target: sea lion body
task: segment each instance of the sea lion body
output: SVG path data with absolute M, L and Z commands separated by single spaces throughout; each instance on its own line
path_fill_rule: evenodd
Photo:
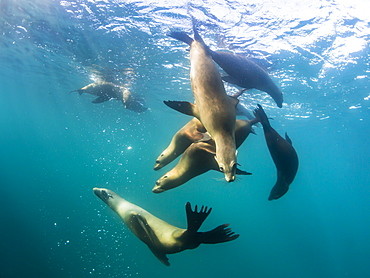
M 290 185 L 293 181 L 296 175 L 298 168 L 299 163 L 297 154 L 288 135 L 286 133 L 286 140 L 276 132 L 276 130 L 272 128 L 269 122 L 268 118 L 260 104 L 258 107 L 254 112 L 255 116 L 261 123 L 263 127 L 266 142 L 272 158 L 276 167 L 277 171 L 277 180 L 275 184 L 270 193 L 268 200 L 272 200 L 277 199 L 283 196 L 288 190 Z
M 69 93 L 77 91 L 80 95 L 86 93 L 99 97 L 92 101 L 94 103 L 100 103 L 114 99 L 120 100 L 126 109 L 129 109 L 138 113 L 143 112 L 147 109 L 139 99 L 134 97 L 131 93 L 126 87 L 114 84 L 114 83 L 103 81 L 98 81 L 87 85 L 77 90 L 72 91 Z
M 201 122 L 196 118 L 194 118 L 186 124 L 177 132 L 176 132 L 171 141 L 169 145 L 160 155 L 156 160 L 156 163 L 153 170 L 158 170 L 171 162 L 184 152 L 192 143 L 196 141 L 203 140 L 206 131 Z
M 212 170 L 220 171 L 217 163 L 214 158 L 216 149 L 214 141 L 212 140 L 205 142 L 199 142 L 191 144 L 182 155 L 177 165 L 155 182 L 157 183 L 152 190 L 153 193 L 160 193 L 179 186 L 185 183 L 191 179 L 197 176 Z M 236 120 L 236 127 L 235 131 L 236 145 L 237 148 L 243 143 L 250 133 L 252 129 L 251 125 L 256 123 L 255 119 L 251 121 L 243 120 Z M 250 173 L 237 169 L 236 170 L 236 174 L 241 175 L 250 175 Z
M 235 140 L 234 136 L 235 132 L 236 106 L 239 100 L 229 97 L 226 93 L 220 74 L 211 56 L 207 47 L 194 27 L 194 40 L 192 39 L 183 32 L 173 32 L 168 35 L 183 41 L 190 45 L 190 60 L 191 64 L 190 75 L 191 85 L 196 105 L 183 102 L 164 102 L 169 106 L 179 111 L 189 115 L 193 115 L 199 119 L 215 142 L 216 146 L 216 159 L 220 169 L 225 174 L 225 179 L 229 182 L 235 179 L 236 164 L 237 164 Z
M 158 218 L 142 208 L 129 202 L 111 190 L 103 188 L 93 188 L 95 194 L 109 206 L 112 210 L 116 212 L 127 226 L 140 240 L 144 242 L 158 259 L 163 263 L 168 266 L 170 265 L 166 254 L 171 254 L 180 252 L 187 249 L 193 249 L 197 247 L 202 243 L 206 243 L 210 244 L 230 241 L 235 239 L 239 236 L 233 233 L 230 228 L 227 228 L 228 224 L 221 225 L 211 231 L 202 233 L 197 231 L 212 209 L 203 208 L 197 213 L 197 205 L 194 211 L 191 210 L 190 202 L 186 204 L 186 209 L 188 224 L 187 229 L 182 229 L 174 226 Z
M 275 101 L 278 107 L 282 107 L 283 100 L 283 96 L 281 91 L 273 81 L 267 72 L 262 68 L 251 60 L 240 55 L 234 54 L 229 52 L 219 51 L 210 51 L 211 55 L 213 59 L 229 76 L 224 76 L 223 79 L 228 82 L 234 84 L 243 88 L 250 89 L 254 88 L 265 92 L 269 94 Z

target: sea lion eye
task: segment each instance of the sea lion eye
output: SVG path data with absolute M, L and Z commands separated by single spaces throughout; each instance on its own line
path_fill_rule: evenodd
M 102 191 L 103 196 L 108 199 L 109 198 L 113 198 L 113 196 L 112 195 L 108 193 L 104 190 L 105 191 Z
M 162 178 L 167 178 L 169 176 L 166 175 Z
M 220 166 L 219 169 L 221 172 L 224 172 L 224 167 Z

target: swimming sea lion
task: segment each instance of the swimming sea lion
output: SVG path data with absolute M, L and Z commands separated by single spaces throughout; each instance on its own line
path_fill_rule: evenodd
M 99 97 L 92 101 L 94 103 L 101 103 L 107 101 L 111 99 L 116 99 L 121 100 L 125 108 L 132 110 L 139 113 L 144 111 L 148 109 L 141 103 L 139 99 L 133 97 L 130 91 L 126 88 L 122 86 L 117 85 L 113 83 L 104 81 L 97 81 L 79 89 L 71 91 L 69 93 L 73 92 L 77 92 L 81 95 L 82 93 L 86 93 L 97 96 Z
M 219 72 L 211 57 L 208 49 L 193 24 L 194 36 L 194 40 L 188 36 L 185 32 L 171 32 L 169 36 L 182 41 L 190 45 L 190 60 L 191 64 L 190 77 L 192 89 L 196 105 L 187 102 L 169 101 L 164 103 L 172 108 L 188 115 L 192 115 L 198 118 L 202 123 L 207 131 L 215 141 L 216 147 L 216 154 L 215 158 L 218 164 L 220 171 L 224 173 L 226 181 L 230 182 L 235 179 L 236 163 L 236 150 L 234 134 L 235 134 L 236 107 L 238 100 L 227 95 Z
M 178 253 L 187 249 L 192 249 L 196 248 L 201 244 L 212 244 L 230 241 L 237 239 L 239 235 L 233 232 L 228 228 L 229 224 L 223 224 L 208 232 L 198 232 L 199 228 L 210 213 L 212 209 L 202 206 L 198 213 L 196 205 L 193 211 L 189 202 L 186 205 L 187 225 L 187 229 L 182 229 L 174 226 L 156 217 L 142 208 L 127 201 L 111 190 L 103 188 L 93 188 L 95 194 L 109 206 L 112 210 L 116 212 L 127 226 L 140 240 L 144 242 L 158 259 L 168 267 L 170 264 L 166 254 Z
M 275 184 L 270 193 L 268 200 L 272 200 L 277 199 L 283 196 L 288 190 L 290 185 L 293 181 L 297 172 L 299 163 L 297 154 L 295 150 L 292 145 L 292 142 L 286 133 L 286 139 L 280 136 L 271 126 L 269 122 L 268 118 L 261 105 L 258 104 L 258 108 L 254 109 L 254 113 L 256 117 L 261 123 L 263 127 L 266 142 L 272 158 L 277 169 L 277 180 Z
M 156 181 L 156 184 L 152 190 L 153 193 L 160 193 L 179 186 L 185 183 L 195 177 L 211 170 L 220 171 L 214 157 L 216 149 L 213 139 L 206 142 L 199 142 L 191 144 L 186 150 L 175 167 Z M 236 126 L 235 133 L 236 145 L 237 149 L 241 145 L 251 132 L 251 125 L 257 122 L 255 118 L 253 121 L 241 120 L 236 120 Z M 252 174 L 236 168 L 236 175 L 250 175 Z
M 158 170 L 171 162 L 184 152 L 191 144 L 196 141 L 203 140 L 206 131 L 201 122 L 197 118 L 193 118 L 177 132 L 173 137 L 169 145 L 160 155 L 156 160 L 156 163 L 153 170 Z
M 272 80 L 268 73 L 261 67 L 255 63 L 251 60 L 240 55 L 222 51 L 214 51 L 210 50 L 211 55 L 213 59 L 229 76 L 224 76 L 222 79 L 228 82 L 247 89 L 251 89 L 254 88 L 265 92 L 269 94 L 275 101 L 278 107 L 282 107 L 283 100 L 283 96 L 281 91 Z

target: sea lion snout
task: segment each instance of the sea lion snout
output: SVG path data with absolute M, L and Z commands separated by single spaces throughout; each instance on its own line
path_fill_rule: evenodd
M 164 189 L 158 188 L 157 187 L 157 186 L 153 188 L 152 191 L 154 193 L 161 193 L 165 191 Z
M 152 190 L 153 193 L 161 193 L 165 191 L 166 190 L 162 188 L 161 185 L 160 181 L 158 181 L 160 180 L 156 181 L 155 185 Z
M 235 180 L 236 174 L 236 168 L 237 164 L 234 160 L 229 164 L 224 163 L 220 162 L 217 158 L 217 156 L 214 156 L 215 159 L 219 166 L 219 171 L 223 173 L 224 173 L 225 179 L 227 182 L 231 182 Z
M 225 174 L 225 179 L 227 182 L 231 182 L 235 180 L 235 175 L 229 175 Z
M 93 191 L 95 194 L 96 195 L 105 202 L 110 198 L 114 199 L 113 198 L 113 197 L 106 189 L 100 188 L 93 188 Z
M 154 167 L 154 170 L 158 170 L 162 168 L 161 161 L 157 160 L 156 160 L 155 164 L 156 163 Z

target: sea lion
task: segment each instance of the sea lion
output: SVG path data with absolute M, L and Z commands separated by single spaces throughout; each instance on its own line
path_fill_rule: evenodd
M 184 152 L 193 142 L 203 140 L 205 136 L 209 139 L 211 138 L 206 136 L 204 127 L 200 121 L 196 117 L 191 120 L 178 131 L 174 135 L 169 145 L 160 155 L 156 160 L 156 163 L 153 170 L 158 170 L 171 162 Z
M 143 112 L 147 109 L 139 99 L 134 97 L 128 89 L 123 86 L 120 86 L 110 82 L 102 81 L 97 81 L 79 89 L 70 91 L 69 93 L 73 92 L 77 92 L 81 95 L 83 93 L 87 93 L 99 97 L 92 101 L 94 103 L 101 103 L 107 101 L 111 99 L 116 99 L 121 100 L 125 108 L 139 113 Z
M 166 255 L 180 252 L 189 249 L 197 248 L 201 244 L 212 244 L 230 241 L 237 239 L 239 235 L 233 232 L 228 228 L 229 224 L 223 224 L 210 231 L 204 232 L 198 232 L 199 228 L 210 213 L 212 209 L 202 206 L 199 212 L 197 206 L 192 210 L 189 201 L 186 205 L 187 225 L 187 229 L 182 229 L 174 226 L 156 217 L 147 211 L 140 207 L 127 201 L 111 190 L 103 188 L 93 188 L 94 193 L 110 207 L 113 211 L 117 213 L 130 230 L 142 241 L 146 244 L 156 257 L 167 266 L 171 265 Z
M 267 72 L 261 67 L 249 59 L 240 55 L 234 54 L 229 52 L 219 51 L 214 51 L 210 50 L 211 55 L 214 61 L 229 75 L 221 78 L 230 83 L 234 84 L 243 88 L 250 89 L 254 88 L 265 92 L 269 94 L 275 101 L 278 107 L 282 107 L 283 100 L 283 96 L 281 91 L 273 81 Z
M 179 186 L 185 183 L 195 177 L 211 170 L 221 171 L 220 170 L 214 158 L 216 146 L 213 139 L 206 142 L 199 142 L 191 144 L 186 150 L 175 167 L 156 181 L 156 184 L 152 190 L 153 193 L 160 193 Z M 248 136 L 252 130 L 252 124 L 254 124 L 258 121 L 255 119 L 251 121 L 243 120 L 236 120 L 236 127 L 235 131 L 236 147 L 238 148 Z M 250 175 L 252 174 L 236 168 L 236 175 Z
M 185 32 L 171 32 L 169 36 L 182 41 L 190 45 L 190 60 L 191 64 L 190 75 L 191 85 L 196 104 L 195 105 L 188 102 L 170 101 L 164 103 L 174 109 L 183 113 L 197 117 L 202 123 L 207 131 L 214 140 L 216 145 L 216 154 L 215 158 L 218 164 L 220 171 L 224 173 L 226 181 L 230 182 L 234 181 L 237 163 L 234 133 L 235 134 L 236 107 L 238 100 L 227 95 L 219 72 L 216 65 L 213 61 L 208 49 L 201 38 L 196 29 L 193 21 L 194 40 L 188 36 Z
M 280 136 L 271 126 L 269 122 L 268 118 L 261 105 L 258 104 L 258 108 L 254 109 L 254 113 L 258 121 L 260 121 L 263 127 L 266 142 L 272 158 L 276 167 L 277 171 L 277 180 L 275 184 L 270 193 L 268 200 L 272 200 L 277 199 L 283 196 L 288 190 L 290 185 L 293 181 L 296 175 L 298 168 L 298 157 L 290 139 L 286 133 L 286 139 Z

